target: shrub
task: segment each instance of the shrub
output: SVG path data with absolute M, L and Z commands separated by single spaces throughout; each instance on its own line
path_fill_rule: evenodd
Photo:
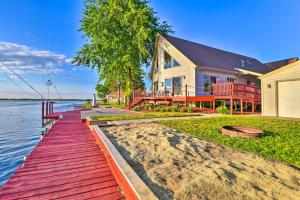
M 218 112 L 216 113 L 225 114 L 229 114 L 229 109 L 225 106 L 219 106 L 220 107 L 217 107 L 216 111 Z
M 181 107 L 180 110 L 182 112 L 187 112 L 187 109 L 185 107 Z
M 171 110 L 171 108 L 169 107 L 164 107 L 164 112 L 170 112 Z
M 162 111 L 163 107 L 161 106 L 157 106 L 155 109 L 155 111 L 159 111 L 157 112 Z
M 138 111 L 141 110 L 141 106 L 138 105 L 134 107 L 133 108 L 132 110 L 134 111 Z
M 105 105 L 108 101 L 106 97 L 102 98 L 102 100 Z
M 193 111 L 193 107 L 188 107 L 187 110 L 187 112 L 192 113 Z
M 91 104 L 91 103 L 92 102 L 88 101 L 86 102 L 82 104 L 81 103 L 81 108 L 88 109 L 92 107 Z
M 152 110 L 153 109 L 153 105 L 151 104 L 145 104 L 144 107 L 145 110 Z
M 172 105 L 171 107 L 171 111 L 174 112 L 179 112 L 179 109 L 177 105 Z

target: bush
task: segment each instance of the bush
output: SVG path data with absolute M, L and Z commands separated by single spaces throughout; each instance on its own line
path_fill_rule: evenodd
M 187 109 L 185 107 L 181 107 L 180 110 L 182 112 L 187 112 Z
M 164 112 L 170 112 L 171 110 L 171 108 L 169 107 L 164 107 Z
M 225 106 L 219 106 L 220 107 L 217 107 L 216 111 L 218 112 L 216 113 L 225 114 L 229 114 L 229 109 Z
M 187 112 L 192 113 L 193 111 L 193 107 L 188 107 L 187 110 Z
M 88 101 L 86 102 L 82 104 L 81 103 L 81 108 L 88 109 L 92 107 L 91 105 L 91 101 Z
M 162 106 L 158 106 L 155 108 L 156 109 L 154 110 L 159 112 L 163 110 L 163 107 Z
M 171 105 L 171 111 L 174 112 L 179 112 L 179 109 L 177 105 L 173 105 L 172 107 Z
M 154 106 L 151 104 L 145 104 L 144 107 L 145 110 L 152 110 Z
M 132 110 L 134 111 L 138 111 L 141 110 L 141 106 L 138 105 L 134 107 L 133 108 Z
M 108 101 L 106 97 L 102 98 L 102 100 L 105 105 Z

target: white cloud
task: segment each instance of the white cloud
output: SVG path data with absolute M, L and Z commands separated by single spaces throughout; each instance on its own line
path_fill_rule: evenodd
M 43 50 L 36 49 L 31 47 L 14 43 L 4 42 L 0 42 L 0 62 L 10 67 L 18 73 L 33 73 L 38 74 L 42 73 L 42 66 L 48 69 L 48 73 L 52 74 L 59 73 L 64 71 L 59 67 L 66 64 L 70 64 L 71 59 L 66 57 L 65 55 Z M 1 65 L 0 68 L 5 69 Z

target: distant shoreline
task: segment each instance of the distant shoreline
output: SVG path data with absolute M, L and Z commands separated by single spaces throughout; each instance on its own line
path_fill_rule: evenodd
M 0 100 L 21 100 L 36 101 L 40 101 L 43 99 L 38 99 L 22 98 L 0 98 Z M 51 101 L 87 101 L 92 99 L 48 99 Z

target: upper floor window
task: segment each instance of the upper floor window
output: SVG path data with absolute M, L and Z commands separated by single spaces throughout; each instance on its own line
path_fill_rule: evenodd
M 166 69 L 174 67 L 176 67 L 180 66 L 180 63 L 179 63 L 174 59 L 165 51 L 164 54 L 164 68 Z
M 227 78 L 227 82 L 236 82 L 236 78 L 228 77 Z

